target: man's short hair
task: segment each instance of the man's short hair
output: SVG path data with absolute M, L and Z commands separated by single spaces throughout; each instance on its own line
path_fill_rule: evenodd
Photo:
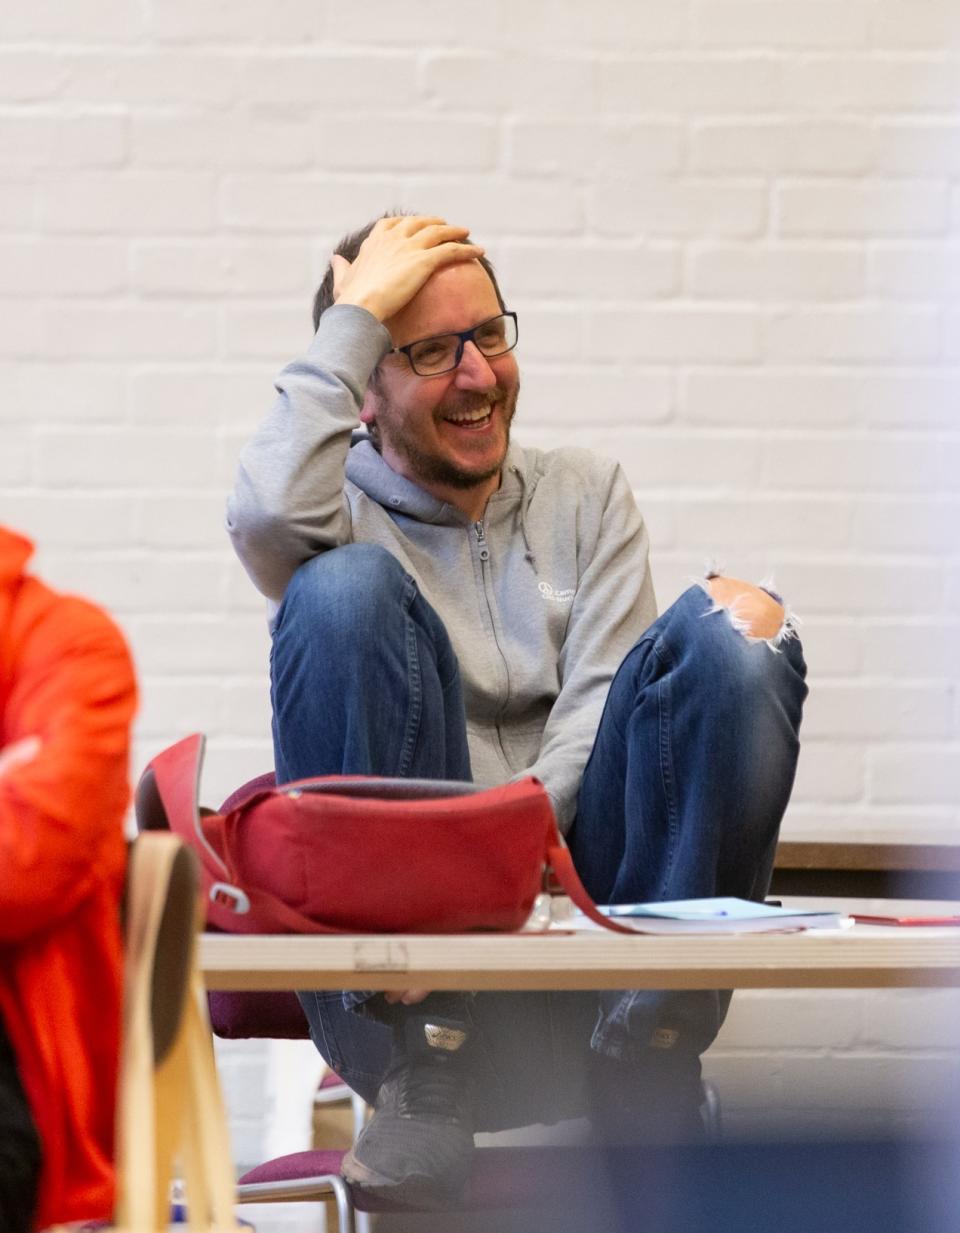
M 334 249 L 334 253 L 343 257 L 351 263 L 355 260 L 363 243 L 377 222 L 382 218 L 395 217 L 409 213 L 405 211 L 390 211 L 379 217 L 372 220 L 362 228 L 343 237 Z M 320 317 L 334 303 L 333 290 L 333 267 L 329 264 L 314 299 L 313 318 L 314 331 L 318 328 Z M 501 311 L 506 311 L 506 306 L 500 291 L 492 264 L 485 256 L 480 256 L 479 262 L 491 280 Z

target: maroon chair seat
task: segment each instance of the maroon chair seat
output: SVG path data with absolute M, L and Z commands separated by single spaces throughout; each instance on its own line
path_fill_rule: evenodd
M 305 1039 L 309 1037 L 308 1025 L 303 1011 L 295 994 L 287 991 L 209 991 L 207 995 L 211 1027 L 216 1036 L 227 1039 L 273 1038 L 281 1039 Z
M 320 1083 L 318 1091 L 318 1095 L 331 1098 L 335 1096 L 341 1096 L 344 1090 L 350 1091 L 344 1080 L 335 1072 L 328 1069 L 325 1073 Z
M 551 1209 L 595 1204 L 608 1187 L 611 1177 L 629 1169 L 633 1185 L 654 1187 L 666 1157 L 658 1149 L 596 1148 L 578 1146 L 512 1147 L 480 1147 L 474 1154 L 472 1170 L 463 1196 L 448 1209 L 452 1212 L 469 1212 L 502 1209 Z M 339 1175 L 344 1151 L 302 1151 L 268 1160 L 245 1173 L 238 1181 L 240 1198 L 248 1202 L 269 1196 L 269 1189 L 255 1195 L 254 1188 L 265 1187 L 284 1191 L 287 1199 L 322 1197 L 325 1188 L 332 1194 L 335 1181 L 346 1188 L 354 1211 L 385 1214 L 417 1209 L 374 1198 L 343 1182 Z
M 256 1183 L 287 1182 L 318 1176 L 339 1175 L 345 1150 L 305 1150 L 277 1157 L 262 1163 L 249 1170 L 238 1179 L 238 1185 L 244 1186 Z

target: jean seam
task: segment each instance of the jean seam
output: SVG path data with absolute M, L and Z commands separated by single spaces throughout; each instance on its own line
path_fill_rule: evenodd
M 663 895 L 670 881 L 676 851 L 679 828 L 676 788 L 676 774 L 674 769 L 670 733 L 672 718 L 672 703 L 669 676 L 662 676 L 657 683 L 657 695 L 659 730 L 659 753 L 661 782 L 667 813 L 667 828 L 668 842 L 658 897 Z M 672 666 L 672 658 L 662 638 L 654 646 L 654 652 L 661 661 L 671 661 L 664 666 Z
M 286 768 L 286 759 L 283 750 L 279 723 L 277 719 L 278 711 L 276 691 L 276 681 L 274 671 L 274 661 L 276 632 L 275 630 L 270 643 L 268 662 L 270 685 L 271 722 L 271 732 L 274 749 L 274 770 L 279 766 Z M 277 782 L 282 783 L 286 776 L 277 776 Z
M 407 675 L 409 691 L 409 707 L 404 739 L 398 762 L 397 776 L 404 777 L 409 773 L 413 760 L 422 717 L 422 687 L 420 662 L 418 653 L 416 625 L 411 612 L 412 605 L 416 597 L 417 589 L 414 580 L 408 575 L 405 581 L 405 593 L 403 599 L 403 607 L 405 615 L 405 636 L 407 660 Z
M 321 1000 L 314 990 L 311 995 L 314 1001 L 315 1009 L 315 1022 L 323 1039 L 324 1049 L 320 1051 L 327 1060 L 332 1070 L 339 1075 L 344 1066 L 344 1058 L 338 1049 L 333 1047 L 335 1043 L 327 1033 L 321 1008 Z

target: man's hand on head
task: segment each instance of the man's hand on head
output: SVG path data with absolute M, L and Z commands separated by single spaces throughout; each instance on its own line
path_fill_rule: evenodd
M 397 314 L 417 293 L 432 275 L 444 267 L 475 259 L 483 255 L 482 247 L 465 242 L 469 232 L 468 228 L 450 225 L 440 218 L 419 216 L 399 216 L 379 220 L 363 243 L 353 263 L 336 254 L 330 258 L 334 279 L 334 300 L 340 304 L 351 304 L 364 308 L 382 322 Z

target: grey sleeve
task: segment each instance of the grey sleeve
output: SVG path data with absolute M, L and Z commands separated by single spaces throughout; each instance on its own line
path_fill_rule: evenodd
M 606 496 L 600 529 L 595 544 L 580 546 L 585 556 L 559 664 L 561 687 L 544 731 L 538 758 L 527 773 L 540 777 L 550 795 L 561 831 L 568 830 L 575 816 L 581 777 L 593 746 L 612 678 L 629 650 L 656 617 L 656 602 L 649 570 L 649 537 L 624 473 L 618 465 Z
M 277 604 L 294 572 L 306 559 L 350 539 L 350 517 L 344 494 L 344 468 L 352 430 L 356 428 L 370 374 L 391 345 L 388 332 L 371 314 L 353 305 L 334 305 L 323 314 L 314 340 L 305 356 L 287 366 L 276 379 L 277 400 L 241 452 L 235 485 L 227 505 L 227 528 L 236 552 L 256 587 Z

